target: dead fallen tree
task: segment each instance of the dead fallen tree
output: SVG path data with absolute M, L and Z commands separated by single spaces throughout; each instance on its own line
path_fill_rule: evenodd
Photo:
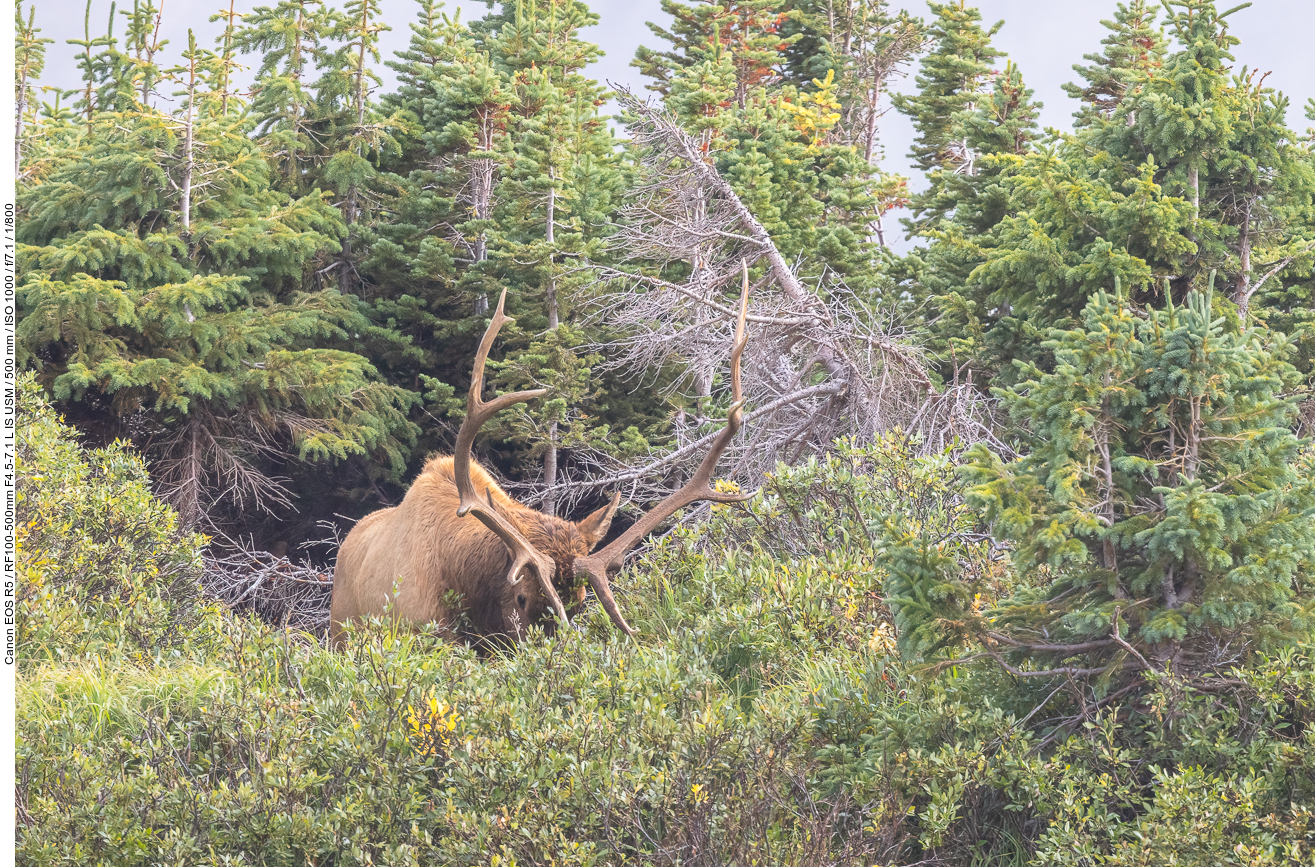
M 329 605 L 332 586 L 332 568 L 322 569 L 256 548 L 248 543 L 224 539 L 222 549 L 213 545 L 203 556 L 202 586 L 204 591 L 234 610 L 253 612 L 270 624 L 304 630 L 318 636 L 327 635 L 329 620 Z
M 915 333 L 902 326 L 893 309 L 877 309 L 850 291 L 839 276 L 827 271 L 805 284 L 764 227 L 720 174 L 705 149 L 663 108 L 641 101 L 623 90 L 617 98 L 633 119 L 629 132 L 640 162 L 637 181 L 624 208 L 613 245 L 625 264 L 589 266 L 601 289 L 593 306 L 593 321 L 615 337 L 592 347 L 606 358 L 605 365 L 643 387 L 663 369 L 688 371 L 676 385 L 694 404 L 675 418 L 675 444 L 669 451 L 624 465 L 600 451 L 576 448 L 571 457 L 576 481 L 559 485 L 556 494 L 568 505 L 603 488 L 621 489 L 628 498 L 642 500 L 661 496 L 693 470 L 693 462 L 714 434 L 728 400 L 726 383 L 719 380 L 735 321 L 735 302 L 742 280 L 750 280 L 748 323 L 751 337 L 744 358 L 745 429 L 724 457 L 717 475 L 752 488 L 780 462 L 793 464 L 829 450 L 840 436 L 864 443 L 885 432 L 904 431 L 927 453 L 987 441 L 1003 454 L 1010 451 L 995 435 L 994 402 L 970 383 L 937 384 Z M 664 276 L 673 270 L 689 274 L 677 283 Z

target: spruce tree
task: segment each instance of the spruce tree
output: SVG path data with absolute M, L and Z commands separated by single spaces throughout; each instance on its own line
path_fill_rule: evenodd
M 280 188 L 294 196 L 302 195 L 313 188 L 307 183 L 319 160 L 319 145 L 313 134 L 321 121 L 314 91 L 315 73 L 330 50 L 328 44 L 335 17 L 323 4 L 323 0 L 282 0 L 273 7 L 257 6 L 234 32 L 231 43 L 238 51 L 257 53 L 261 56 L 261 64 L 256 73 L 255 92 L 250 108 L 257 132 L 264 138 L 265 148 L 278 166 Z
M 90 132 L 96 113 L 108 108 L 104 101 L 102 88 L 113 65 L 113 49 L 114 41 L 111 35 L 91 37 L 91 0 L 87 0 L 84 15 L 84 38 L 80 40 L 67 40 L 68 44 L 77 46 L 82 49 L 78 56 L 77 67 L 81 71 L 82 83 L 77 93 L 78 98 L 71 107 L 81 116 L 86 129 Z M 113 11 L 112 9 L 108 27 L 111 34 L 113 27 Z
M 102 436 L 137 436 L 154 462 L 157 482 L 190 523 L 208 521 L 231 529 L 247 508 L 275 510 L 288 504 L 288 490 L 277 476 L 296 475 L 299 461 L 330 462 L 366 457 L 400 474 L 412 431 L 404 415 L 411 396 L 378 380 L 366 358 L 327 346 L 366 325 L 349 300 L 332 291 L 305 291 L 307 275 L 343 227 L 334 210 L 316 196 L 295 201 L 272 189 L 270 168 L 244 119 L 220 113 L 221 101 L 208 98 L 224 71 L 222 60 L 190 41 L 182 65 L 168 72 L 178 83 L 175 115 L 138 104 L 130 111 L 91 115 L 90 131 L 46 156 L 42 174 L 21 195 L 19 318 L 17 344 L 20 363 L 37 368 L 42 381 L 73 419 Z M 155 69 L 148 80 L 165 81 L 165 73 Z
M 806 92 L 815 81 L 834 80 L 834 97 L 840 107 L 839 140 L 858 149 L 873 175 L 880 174 L 885 199 L 903 198 L 902 178 L 881 173 L 875 167 L 881 155 L 878 121 L 883 111 L 881 104 L 891 78 L 921 50 L 927 34 L 921 20 L 910 16 L 906 11 L 892 12 L 886 0 L 859 0 L 842 5 L 816 0 L 802 0 L 794 6 L 794 15 L 782 22 L 781 33 L 800 36 L 784 46 L 786 80 Z M 890 201 L 885 210 L 900 206 L 903 201 Z
M 640 45 L 632 64 L 653 81 L 649 88 L 665 96 L 669 93 L 672 79 L 682 69 L 726 57 L 734 74 L 732 99 L 742 108 L 750 90 L 777 79 L 785 59 L 783 51 L 804 34 L 785 35 L 781 28 L 793 14 L 788 6 L 768 0 L 725 0 L 721 2 L 690 5 L 673 0 L 661 0 L 662 10 L 674 19 L 672 29 L 668 31 L 652 23 L 647 24 L 652 32 L 671 46 L 663 52 Z
M 662 70 L 652 69 L 665 104 L 717 163 L 718 169 L 788 257 L 802 257 L 801 266 L 810 281 L 825 274 L 843 280 L 849 289 L 871 296 L 890 287 L 879 252 L 881 215 L 903 199 L 903 180 L 874 170 L 865 152 L 853 146 L 853 130 L 840 126 L 847 110 L 840 97 L 840 81 L 833 70 L 801 87 L 785 83 L 776 70 L 786 62 L 784 52 L 806 35 L 801 31 L 777 39 L 775 59 L 747 79 L 737 63 L 737 50 L 749 37 L 724 34 L 707 23 L 718 19 L 713 12 L 700 12 L 708 21 L 690 12 L 673 34 L 673 51 L 661 55 L 641 52 L 639 66 L 665 58 Z M 793 12 L 760 31 L 747 26 L 745 32 L 776 33 Z M 700 49 L 695 33 L 703 33 L 709 41 Z
M 990 654 L 1012 663 L 1094 669 L 1119 678 L 1147 669 L 1189 674 L 1205 672 L 1240 650 L 1310 639 L 1314 599 L 1303 589 L 1315 562 L 1315 482 L 1297 470 L 1301 442 L 1291 433 L 1292 401 L 1284 396 L 1299 377 L 1285 358 L 1291 346 L 1282 334 L 1232 326 L 1215 311 L 1212 290 L 1190 292 L 1184 302 L 1139 314 L 1117 293 L 1097 293 L 1076 329 L 1052 331 L 1048 346 L 1056 361 L 1052 373 L 1029 366 L 1025 383 L 998 393 L 1027 437 L 1025 455 L 1007 463 L 981 445 L 970 451 L 965 471 L 968 502 L 981 511 L 994 533 L 1015 543 L 1014 565 L 1024 579 L 1022 589 L 976 622 Z
M 236 0 L 229 0 L 229 7 L 211 16 L 210 22 L 224 21 L 225 27 L 216 41 L 220 48 L 217 61 L 219 73 L 214 82 L 216 89 L 212 95 L 218 98 L 220 115 L 227 115 L 231 108 L 235 108 L 240 104 L 233 73 L 242 68 L 235 58 L 235 40 L 237 29 L 236 23 L 239 16 L 236 10 Z
M 15 2 L 15 108 L 16 112 L 14 141 L 15 145 L 15 177 L 19 176 L 21 169 L 25 126 L 30 127 L 35 119 L 37 107 L 33 98 L 35 82 L 40 76 L 44 68 L 46 45 L 53 44 L 54 40 L 38 36 L 40 29 L 35 26 L 35 6 L 29 7 L 28 16 L 24 20 L 21 2 Z
M 377 196 L 374 189 L 381 152 L 398 148 L 391 131 L 401 123 L 399 118 L 379 115 L 370 93 L 382 83 L 370 63 L 379 63 L 378 34 L 390 28 L 380 22 L 379 0 L 349 0 L 335 17 L 330 36 L 341 43 L 340 48 L 325 57 L 322 74 L 316 84 L 316 101 L 321 123 L 316 135 L 323 152 L 322 183 L 336 192 L 346 228 L 337 269 L 339 286 L 344 293 L 355 292 L 361 284 L 360 263 L 362 256 L 360 236 L 369 232 Z
M 934 41 L 934 48 L 922 59 L 916 79 L 917 93 L 913 95 L 897 94 L 891 98 L 895 108 L 910 118 L 918 135 L 909 154 L 917 166 L 929 175 L 932 190 L 914 198 L 915 225 L 922 225 L 920 218 L 927 202 L 935 198 L 946 176 L 964 167 L 972 157 L 972 150 L 956 126 L 956 118 L 978 102 L 993 76 L 993 62 L 1003 55 L 989 42 L 1003 24 L 999 21 L 988 30 L 982 29 L 980 11 L 959 1 L 943 3 L 930 2 L 929 6 L 935 18 L 928 29 L 928 37 Z
M 1130 87 L 1144 79 L 1163 64 L 1167 43 L 1163 31 L 1157 25 L 1158 8 L 1143 0 L 1118 3 L 1113 20 L 1102 20 L 1101 24 L 1111 32 L 1102 41 L 1104 48 L 1101 53 L 1083 55 L 1092 65 L 1084 66 L 1076 64 L 1072 67 L 1084 80 L 1086 84 L 1065 83 L 1062 88 L 1072 97 L 1086 103 L 1075 115 L 1077 127 L 1089 125 L 1097 118 L 1108 118 L 1118 106 Z
M 1002 161 L 994 223 L 975 208 L 958 209 L 924 259 L 913 294 L 940 298 L 952 313 L 936 321 L 956 369 L 967 361 L 981 380 L 1015 375 L 1010 359 L 1024 358 L 1044 364 L 1040 347 L 1047 328 L 1071 324 L 1095 292 L 1119 279 L 1137 303 L 1163 304 L 1163 276 L 1173 277 L 1170 288 L 1176 303 L 1212 269 L 1225 276 L 1220 291 L 1242 312 L 1251 312 L 1256 293 L 1304 267 L 1309 251 L 1302 227 L 1312 190 L 1309 159 L 1282 119 L 1287 102 L 1250 73 L 1229 70 L 1227 49 L 1236 42 L 1212 4 L 1194 1 L 1176 6 L 1170 20 L 1179 44 L 1162 66 L 1128 64 L 1119 75 L 1125 85 L 1119 102 L 1087 116 L 1075 136 L 1058 139 L 1015 160 Z

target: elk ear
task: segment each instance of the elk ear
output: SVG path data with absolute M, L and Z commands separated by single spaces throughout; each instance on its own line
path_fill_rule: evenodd
M 586 541 L 588 550 L 592 551 L 606 535 L 619 504 L 620 494 L 618 491 L 608 504 L 588 516 L 576 524 L 577 528 Z

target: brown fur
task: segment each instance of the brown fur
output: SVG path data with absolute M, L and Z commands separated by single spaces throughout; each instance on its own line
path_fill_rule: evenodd
M 383 613 L 390 600 L 395 619 L 416 623 L 435 622 L 455 630 L 462 625 L 480 636 L 522 638 L 531 623 L 552 627 L 551 605 L 530 570 L 523 570 L 515 583 L 507 581 L 511 557 L 503 542 L 473 515 L 457 517 L 460 498 L 455 484 L 452 456 L 439 456 L 428 461 L 399 506 L 373 512 L 357 523 L 342 545 L 336 562 L 331 605 L 331 644 L 337 648 L 343 647 L 345 623 Z M 513 501 L 478 464 L 471 463 L 471 482 L 481 500 L 491 499 L 497 511 L 517 526 L 523 536 L 556 564 L 553 583 L 570 616 L 576 613 L 584 602 L 585 586 L 575 579 L 573 561 L 588 554 L 606 533 L 616 506 L 606 506 L 577 523 L 544 514 Z M 453 593 L 460 598 L 455 606 L 448 604 Z

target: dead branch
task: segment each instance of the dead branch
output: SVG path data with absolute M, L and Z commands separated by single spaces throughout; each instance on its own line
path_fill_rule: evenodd
M 207 549 L 203 556 L 202 587 L 207 593 L 235 610 L 254 612 L 268 623 L 304 630 L 318 636 L 327 635 L 332 573 L 255 547 L 250 542 L 224 537 Z
M 634 120 L 629 130 L 640 162 L 636 183 L 624 207 L 613 244 L 622 265 L 585 265 L 601 290 L 591 308 L 592 322 L 612 337 L 589 347 L 605 357 L 604 366 L 634 381 L 652 381 L 662 369 L 685 372 L 670 388 L 685 397 L 686 408 L 675 414 L 675 447 L 632 463 L 617 462 L 599 450 L 571 449 L 572 483 L 560 486 L 554 497 L 578 498 L 606 485 L 630 485 L 630 497 L 660 497 L 693 472 L 692 458 L 706 442 L 705 425 L 724 414 L 728 385 L 721 377 L 734 325 L 741 263 L 747 262 L 753 275 L 747 319 L 754 327 L 744 359 L 745 432 L 730 447 L 721 468 L 745 488 L 753 487 L 780 462 L 791 463 L 828 450 L 840 436 L 863 442 L 895 429 L 917 437 L 925 454 L 986 441 L 1007 455 L 1010 448 L 995 437 L 994 403 L 970 384 L 939 389 L 914 332 L 902 325 L 892 306 L 874 308 L 829 271 L 807 286 L 764 228 L 720 173 L 699 142 L 661 107 L 642 102 L 622 88 L 617 98 Z M 667 275 L 677 263 L 688 276 L 679 282 Z

